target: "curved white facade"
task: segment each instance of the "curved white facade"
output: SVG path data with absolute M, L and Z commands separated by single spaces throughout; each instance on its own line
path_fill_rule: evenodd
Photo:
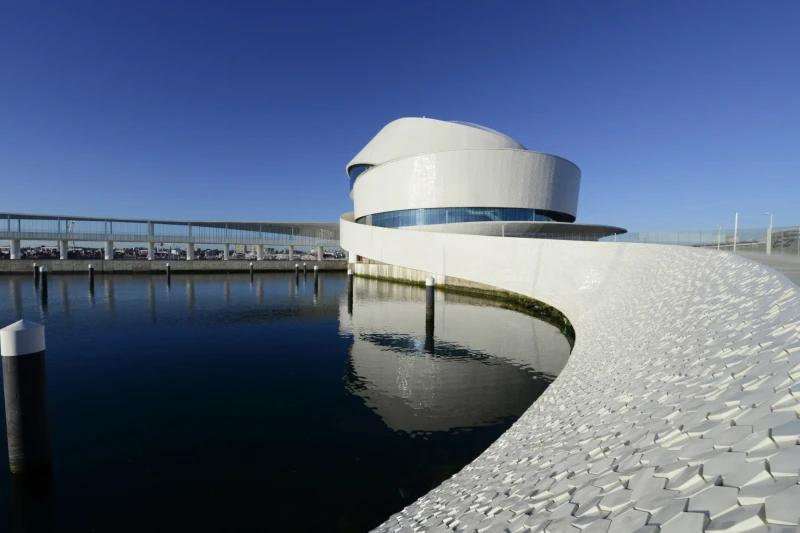
M 577 166 L 563 159 L 550 155 L 522 150 L 494 149 L 472 149 L 420 154 L 403 157 L 374 167 L 360 175 L 353 188 L 354 210 L 356 218 L 377 213 L 409 209 L 448 207 L 490 207 L 534 209 L 565 214 L 571 223 L 577 214 L 580 171 Z
M 448 209 L 458 217 L 472 217 L 467 220 L 453 219 L 466 222 L 508 220 L 572 222 L 576 219 L 581 172 L 577 166 L 560 157 L 527 150 L 524 146 L 507 136 L 480 126 L 422 118 L 405 118 L 394 121 L 383 128 L 346 167 L 351 180 L 355 216 L 360 222 L 373 223 L 369 216 L 413 210 Z
M 361 164 L 378 165 L 402 157 L 414 154 L 456 150 L 481 149 L 512 149 L 525 150 L 524 146 L 507 136 L 484 128 L 458 123 L 425 118 L 401 118 L 386 125 L 347 165 L 348 171 L 352 166 Z

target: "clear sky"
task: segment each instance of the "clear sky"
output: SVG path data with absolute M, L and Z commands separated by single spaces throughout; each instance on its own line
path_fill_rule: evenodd
M 775 226 L 800 224 L 800 1 L 679 1 L 579 2 L 397 1 L 341 2 L 99 1 L 43 2 L 7 0 L 0 2 L 0 210 L 74 215 L 227 220 L 334 221 L 352 208 L 344 166 L 383 125 L 402 116 L 417 116 L 474 122 L 499 130 L 532 149 L 556 154 L 576 162 L 583 171 L 578 221 L 610 224 L 638 230 L 715 228 L 717 223 L 732 227 L 735 210 L 743 227 L 767 226 L 766 210 L 775 213 Z

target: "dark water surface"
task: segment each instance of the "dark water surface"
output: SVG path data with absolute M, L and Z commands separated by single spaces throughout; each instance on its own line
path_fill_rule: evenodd
M 344 274 L 324 273 L 315 292 L 313 275 L 259 274 L 251 284 L 248 274 L 173 275 L 169 288 L 163 275 L 97 275 L 92 293 L 85 276 L 50 274 L 46 306 L 28 276 L 0 277 L 0 328 L 23 317 L 46 325 L 48 387 L 54 468 L 50 488 L 11 483 L 4 444 L 0 444 L 0 531 L 133 532 L 176 531 L 367 531 L 449 477 L 491 445 L 539 395 L 567 361 L 569 344 L 555 327 L 487 300 L 437 293 L 435 331 L 425 330 L 424 288 L 358 279 L 350 315 Z

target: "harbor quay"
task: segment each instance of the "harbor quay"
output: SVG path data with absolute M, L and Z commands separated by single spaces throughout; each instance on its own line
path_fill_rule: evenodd
M 294 271 L 296 264 L 301 272 L 305 264 L 307 272 L 312 272 L 316 266 L 319 271 L 347 271 L 347 260 L 301 261 L 256 261 L 240 260 L 218 261 L 118 260 L 103 261 L 80 259 L 59 260 L 24 259 L 12 261 L 0 261 L 0 274 L 32 274 L 35 263 L 37 267 L 45 266 L 50 273 L 63 274 L 86 274 L 91 266 L 96 273 L 123 273 L 128 274 L 135 273 L 152 274 L 166 271 L 168 264 L 172 273 L 180 273 L 247 272 L 252 267 L 255 272 L 269 272 Z

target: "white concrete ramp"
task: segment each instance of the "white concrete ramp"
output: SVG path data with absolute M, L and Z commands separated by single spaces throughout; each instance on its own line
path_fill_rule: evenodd
M 392 230 L 355 224 L 346 215 L 342 220 L 342 246 L 359 255 L 391 265 L 488 284 L 541 300 L 563 311 L 576 328 L 577 342 L 563 373 L 510 430 L 465 469 L 381 525 L 379 531 L 552 532 L 620 533 L 627 532 L 796 532 L 800 513 L 800 445 L 800 288 L 763 265 L 735 255 L 675 246 L 511 239 Z

